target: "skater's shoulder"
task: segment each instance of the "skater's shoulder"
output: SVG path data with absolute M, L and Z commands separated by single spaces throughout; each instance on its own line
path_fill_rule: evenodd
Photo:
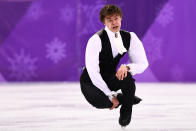
M 89 39 L 89 41 L 99 41 L 100 39 L 99 35 L 97 34 L 99 33 L 94 33 Z
M 135 36 L 133 37 L 137 36 L 135 32 L 130 32 L 131 36 Z
M 96 34 L 94 34 L 90 37 L 88 41 L 88 45 L 91 45 L 96 47 L 99 46 L 97 47 L 101 46 L 101 40 L 98 34 L 94 33 Z
M 96 33 L 92 35 L 89 39 L 89 41 L 93 41 L 98 40 L 99 42 L 100 39 L 98 34 Z
M 139 36 L 134 32 L 130 32 L 131 38 L 131 39 L 135 41 L 135 40 L 138 41 L 139 40 Z
M 93 34 L 95 35 L 92 35 L 88 41 L 87 45 L 87 49 L 93 50 L 96 51 L 94 50 L 100 51 L 101 49 L 101 41 L 98 35 L 97 34 Z

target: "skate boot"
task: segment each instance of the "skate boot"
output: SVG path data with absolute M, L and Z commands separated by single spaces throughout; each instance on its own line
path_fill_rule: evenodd
M 117 108 L 122 104 L 123 100 L 123 94 L 121 93 L 117 93 L 117 98 L 119 101 L 119 105 L 115 108 Z M 142 99 L 136 96 L 134 96 L 134 100 L 133 105 L 139 104 L 140 102 L 141 100 L 142 102 Z
M 142 102 L 142 99 L 136 96 L 134 96 L 134 100 L 133 105 L 139 104 L 140 102 L 141 100 Z
M 121 107 L 120 112 L 119 123 L 123 129 L 124 128 L 130 123 L 131 120 L 132 110 L 133 109 L 127 110 L 123 110 L 123 107 Z

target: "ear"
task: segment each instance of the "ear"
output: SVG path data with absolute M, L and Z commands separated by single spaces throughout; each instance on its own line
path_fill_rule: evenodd
M 106 25 L 105 22 L 105 17 L 102 23 L 105 25 Z

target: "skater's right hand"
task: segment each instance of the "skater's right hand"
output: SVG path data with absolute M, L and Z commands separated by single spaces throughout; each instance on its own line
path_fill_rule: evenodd
M 127 77 L 127 73 L 130 68 L 124 64 L 122 64 L 118 69 L 116 73 L 116 77 L 120 80 L 122 80 Z
M 113 97 L 112 100 L 113 106 L 109 109 L 111 110 L 118 106 L 119 104 L 119 102 L 116 97 Z

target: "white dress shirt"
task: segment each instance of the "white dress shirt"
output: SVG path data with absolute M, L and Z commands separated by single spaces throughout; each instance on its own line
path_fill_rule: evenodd
M 110 90 L 107 86 L 105 82 L 101 76 L 100 72 L 99 63 L 99 53 L 101 52 L 102 46 L 100 36 L 99 38 L 98 34 L 94 34 L 89 40 L 87 44 L 85 58 L 85 62 L 87 70 L 93 84 L 102 91 L 108 96 L 111 97 L 115 92 Z M 130 59 L 130 64 L 127 64 L 130 68 L 129 72 L 133 75 L 141 73 L 148 67 L 148 63 L 144 48 L 143 47 L 142 43 L 134 32 L 130 32 L 131 37 L 130 46 L 128 51 L 128 55 Z M 110 29 L 106 26 L 105 25 L 105 29 L 109 38 L 111 44 L 112 52 L 113 57 L 117 56 L 119 52 L 121 54 L 126 51 L 126 48 L 124 47 L 120 33 L 121 32 L 117 32 L 118 34 L 118 38 L 115 38 L 115 33 L 109 30 Z M 121 45 L 116 45 L 116 44 L 120 44 Z

